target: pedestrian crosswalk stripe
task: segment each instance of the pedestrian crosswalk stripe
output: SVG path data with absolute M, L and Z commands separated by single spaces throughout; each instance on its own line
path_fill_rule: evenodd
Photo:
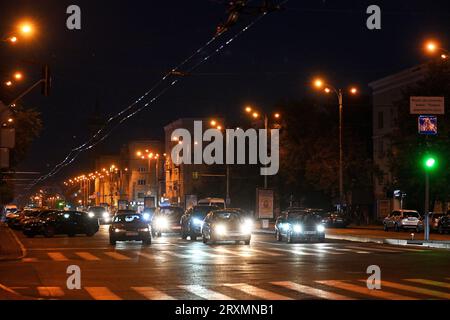
M 257 253 L 260 253 L 267 256 L 281 256 L 282 254 L 271 252 L 267 250 L 260 250 L 252 248 L 243 248 L 242 251 L 244 252 L 249 251 Z
M 194 257 L 197 256 L 197 255 L 210 257 L 215 258 L 223 258 L 227 257 L 226 255 L 210 253 L 211 252 L 207 252 L 197 249 L 191 249 L 193 250 L 189 250 L 189 252 L 193 258 Z
M 347 249 L 341 248 L 337 248 L 334 250 L 346 252 L 351 252 L 361 254 L 370 254 L 370 252 L 361 250 Z
M 130 258 L 129 257 L 119 253 L 115 252 L 105 252 L 105 255 L 107 255 L 112 258 L 118 260 L 125 261 L 123 260 L 128 260 L 132 259 Z
M 38 290 L 40 296 L 45 297 L 60 297 L 64 296 L 64 294 L 63 290 L 59 287 L 37 287 L 37 291 Z
M 155 254 L 151 254 L 140 252 L 139 251 L 138 255 L 144 258 L 152 260 L 155 259 L 162 260 L 166 260 L 163 256 Z
M 163 292 L 152 287 L 132 287 L 133 290 L 137 292 L 143 296 L 147 299 L 152 300 L 176 300 L 172 296 L 168 295 Z
M 410 297 L 380 290 L 371 290 L 364 286 L 360 286 L 348 283 L 341 281 L 329 280 L 331 281 L 315 281 L 318 283 L 326 285 L 332 287 L 365 295 L 369 296 L 373 298 L 388 300 L 417 300 L 417 299 Z
M 273 250 L 285 252 L 298 255 L 303 255 L 316 256 L 320 255 L 319 253 L 315 253 L 307 252 L 296 250 L 283 249 L 279 248 L 271 248 L 271 250 Z
M 434 281 L 433 280 L 419 279 L 406 279 L 406 281 L 422 284 L 439 287 L 446 288 L 450 288 L 450 283 Z
M 334 293 L 319 289 L 299 284 L 294 282 L 288 281 L 281 281 L 279 282 L 271 282 L 272 284 L 286 288 L 304 294 L 322 299 L 333 300 L 354 300 L 354 299 L 346 296 Z
M 50 252 L 46 254 L 52 259 L 56 261 L 68 261 L 69 259 L 65 257 L 62 253 L 58 252 Z
M 98 300 L 122 300 L 120 297 L 115 294 L 109 289 L 106 287 L 86 287 L 84 288 L 93 299 Z
M 388 249 L 382 249 L 371 247 L 366 247 L 350 246 L 346 246 L 346 248 L 348 248 L 358 250 L 374 251 L 377 252 L 393 253 L 397 253 L 399 251 L 396 251 Z
M 396 283 L 391 282 L 387 281 L 382 281 L 382 286 L 396 289 L 406 291 L 413 292 L 426 295 L 431 296 L 442 299 L 450 299 L 450 294 L 444 292 L 438 291 L 422 288 Z
M 100 259 L 92 254 L 88 252 L 76 252 L 75 254 L 84 259 L 84 260 L 91 261 L 99 261 Z
M 235 252 L 221 247 L 219 248 L 214 248 L 215 251 L 223 253 L 227 253 L 233 255 L 243 257 L 247 257 L 251 256 L 250 253 L 239 252 Z
M 161 251 L 161 253 L 176 257 L 185 259 L 190 258 L 192 257 L 190 255 L 180 254 L 169 251 Z
M 314 248 L 309 248 L 301 246 L 302 247 L 294 247 L 296 248 L 300 248 L 298 249 L 303 250 L 313 252 L 329 254 L 334 255 L 341 255 L 344 253 L 329 251 L 328 249 Z
M 33 262 L 37 262 L 37 258 L 24 258 L 20 261 L 27 263 Z
M 244 283 L 233 283 L 231 284 L 224 284 L 224 286 L 230 287 L 236 289 L 245 293 L 262 299 L 269 300 L 293 300 L 292 298 L 276 293 L 251 285 Z
M 179 286 L 179 287 L 196 295 L 207 300 L 234 300 L 234 299 L 221 293 L 216 292 L 199 285 L 181 285 L 183 286 Z

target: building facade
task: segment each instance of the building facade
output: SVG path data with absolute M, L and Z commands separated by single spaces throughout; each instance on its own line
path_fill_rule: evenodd
M 389 169 L 388 157 L 387 156 L 392 149 L 390 137 L 398 126 L 398 121 L 402 121 L 398 117 L 398 110 L 395 103 L 401 99 L 403 90 L 423 80 L 427 72 L 427 67 L 423 65 L 412 68 L 403 71 L 375 81 L 369 84 L 373 92 L 373 159 L 375 167 L 380 171 L 373 179 L 374 183 L 373 189 L 375 202 L 376 202 L 378 219 L 386 216 L 391 210 L 400 208 L 401 204 L 401 197 L 391 197 L 388 193 L 388 187 L 393 183 L 395 179 Z

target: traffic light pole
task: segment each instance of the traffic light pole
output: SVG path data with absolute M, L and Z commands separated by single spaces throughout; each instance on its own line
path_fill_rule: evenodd
M 428 171 L 426 171 L 425 176 L 425 211 L 424 218 L 425 216 L 424 233 L 425 241 L 429 241 L 430 235 L 429 215 L 429 175 Z

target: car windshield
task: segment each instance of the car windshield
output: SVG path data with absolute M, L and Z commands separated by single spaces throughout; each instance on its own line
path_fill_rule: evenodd
M 219 221 L 236 222 L 240 222 L 241 218 L 239 214 L 235 212 L 216 212 L 214 215 L 214 220 Z
M 96 213 L 101 213 L 106 211 L 107 210 L 103 207 L 93 207 L 89 208 L 89 211 Z
M 321 221 L 321 216 L 316 214 L 304 214 L 296 217 L 294 220 L 298 222 L 307 223 L 317 223 Z
M 209 206 L 197 206 L 193 208 L 192 215 L 196 217 L 200 217 L 203 218 L 210 212 L 218 209 L 217 207 Z
M 183 214 L 183 210 L 180 208 L 176 207 L 173 207 L 169 208 L 161 208 L 159 211 L 159 215 L 170 216 L 180 216 Z
M 114 218 L 114 222 L 129 223 L 139 222 L 143 220 L 141 215 L 139 214 L 126 214 L 124 215 L 119 215 Z

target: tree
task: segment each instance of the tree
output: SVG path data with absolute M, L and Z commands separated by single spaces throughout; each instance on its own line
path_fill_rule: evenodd
M 6 171 L 13 171 L 24 158 L 33 140 L 38 137 L 42 129 L 42 122 L 40 117 L 40 113 L 30 108 L 26 109 L 19 105 L 15 107 L 14 118 L 16 133 L 16 144 L 15 148 L 11 150 L 10 157 L 10 168 Z M 0 204 L 5 204 L 12 201 L 14 197 L 14 184 L 10 181 L 6 181 L 5 178 L 11 175 L 5 174 L 5 170 L 0 173 Z
M 410 115 L 410 96 L 445 96 L 445 101 L 449 101 L 450 85 L 450 66 L 448 61 L 434 62 L 426 66 L 428 70 L 424 79 L 415 85 L 404 90 L 402 97 L 395 105 L 398 109 L 397 128 L 390 136 L 392 143 L 391 149 L 388 154 L 389 166 L 394 178 L 392 184 L 386 187 L 393 189 L 400 189 L 407 193 L 407 204 L 414 208 L 423 209 L 424 200 L 424 178 L 425 172 L 422 163 L 422 159 L 426 153 L 434 153 L 440 162 L 436 171 L 431 174 L 431 200 L 449 201 L 450 195 L 450 172 L 449 168 L 450 150 L 450 117 L 448 113 L 438 117 L 438 137 L 420 136 L 417 131 L 417 115 Z

